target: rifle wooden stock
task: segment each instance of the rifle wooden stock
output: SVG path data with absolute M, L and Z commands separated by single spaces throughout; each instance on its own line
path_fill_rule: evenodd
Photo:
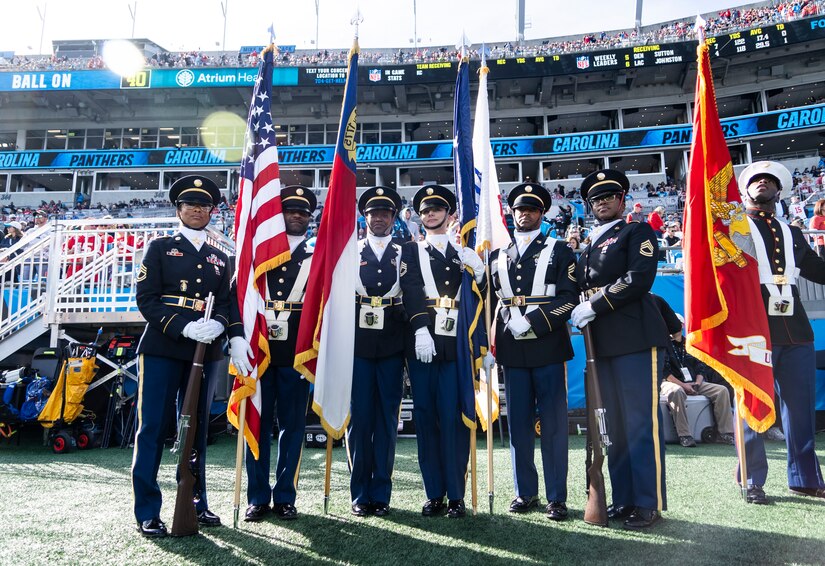
M 587 404 L 587 431 L 588 443 L 591 447 L 592 459 L 587 466 L 588 495 L 584 513 L 584 521 L 589 524 L 604 526 L 608 525 L 605 483 L 603 471 L 604 453 L 599 423 L 597 415 L 603 408 L 600 386 L 598 380 L 595 359 L 595 353 L 590 325 L 586 325 L 582 330 L 585 342 L 586 360 L 586 376 L 585 380 Z
M 184 429 L 184 439 L 181 439 L 181 427 L 179 427 L 177 443 L 179 452 L 177 471 L 177 492 L 173 519 L 170 534 L 174 536 L 187 536 L 197 534 L 199 530 L 197 515 L 194 500 L 194 493 L 196 478 L 193 472 L 193 467 L 197 465 L 197 461 L 202 455 L 198 454 L 193 457 L 193 448 L 197 432 L 198 422 L 198 404 L 202 379 L 204 371 L 203 362 L 206 348 L 206 344 L 202 342 L 197 342 L 183 403 L 180 413 L 179 422 L 188 423 L 188 429 Z M 210 320 L 214 298 L 210 292 L 206 300 L 206 308 L 204 316 L 206 320 Z

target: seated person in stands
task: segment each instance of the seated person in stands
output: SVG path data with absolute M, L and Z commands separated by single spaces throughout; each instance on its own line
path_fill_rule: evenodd
M 695 447 L 696 443 L 689 425 L 686 412 L 686 401 L 688 396 L 703 395 L 709 399 L 711 403 L 718 432 L 717 439 L 718 443 L 734 445 L 733 424 L 730 397 L 727 387 L 705 381 L 705 376 L 710 370 L 705 364 L 686 352 L 682 330 L 671 335 L 672 348 L 666 350 L 664 369 L 665 380 L 661 383 L 661 393 L 667 400 L 681 446 L 686 447 Z M 683 329 L 685 324 L 683 318 L 677 314 Z
M 673 221 L 668 224 L 663 238 L 666 246 L 671 247 L 677 246 L 681 246 L 681 238 L 679 232 L 679 226 L 678 222 Z
M 574 225 L 568 228 L 565 238 L 569 247 L 575 251 L 580 249 L 582 246 L 582 236 L 581 231 L 579 227 Z
M 639 201 L 633 204 L 633 210 L 627 214 L 626 222 L 646 222 L 646 217 L 642 211 L 642 205 Z

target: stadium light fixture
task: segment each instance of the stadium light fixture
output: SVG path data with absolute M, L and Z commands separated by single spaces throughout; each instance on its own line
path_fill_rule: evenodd
M 228 0 L 221 1 L 221 9 L 223 16 L 223 37 L 221 46 L 221 50 L 225 52 L 225 48 L 226 32 L 227 22 Z
M 136 13 L 137 7 L 137 0 L 135 0 L 133 6 L 127 6 L 129 10 L 130 16 L 132 20 L 132 30 L 131 37 L 134 38 L 135 34 Z
M 42 55 L 42 48 L 45 28 L 46 18 L 47 3 L 44 3 L 42 13 L 40 7 L 41 6 L 37 6 L 37 10 L 41 20 L 41 27 L 40 42 L 39 46 L 38 55 Z

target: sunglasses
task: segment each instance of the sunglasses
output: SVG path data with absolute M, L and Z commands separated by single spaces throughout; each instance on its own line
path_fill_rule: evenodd
M 612 202 L 621 198 L 621 195 L 618 193 L 607 193 L 609 194 L 601 195 L 587 200 L 592 205 L 599 203 L 607 203 Z

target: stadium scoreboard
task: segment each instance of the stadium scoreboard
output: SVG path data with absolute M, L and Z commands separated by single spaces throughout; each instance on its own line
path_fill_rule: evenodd
M 696 44 L 694 40 L 673 43 L 653 44 L 571 54 L 551 54 L 487 60 L 492 78 L 496 80 L 596 72 L 602 70 L 617 70 L 650 67 L 696 61 Z M 798 43 L 825 38 L 825 18 L 813 18 L 805 20 L 781 23 L 709 37 L 706 41 L 712 57 L 728 57 Z M 368 71 L 359 75 L 359 82 L 366 85 L 385 84 L 448 82 L 455 80 L 458 62 L 440 61 L 403 65 L 381 65 L 359 64 Z M 346 77 L 346 67 L 315 67 L 303 68 L 299 74 L 299 85 L 344 84 Z M 470 61 L 471 71 L 477 70 L 480 65 L 479 61 Z

